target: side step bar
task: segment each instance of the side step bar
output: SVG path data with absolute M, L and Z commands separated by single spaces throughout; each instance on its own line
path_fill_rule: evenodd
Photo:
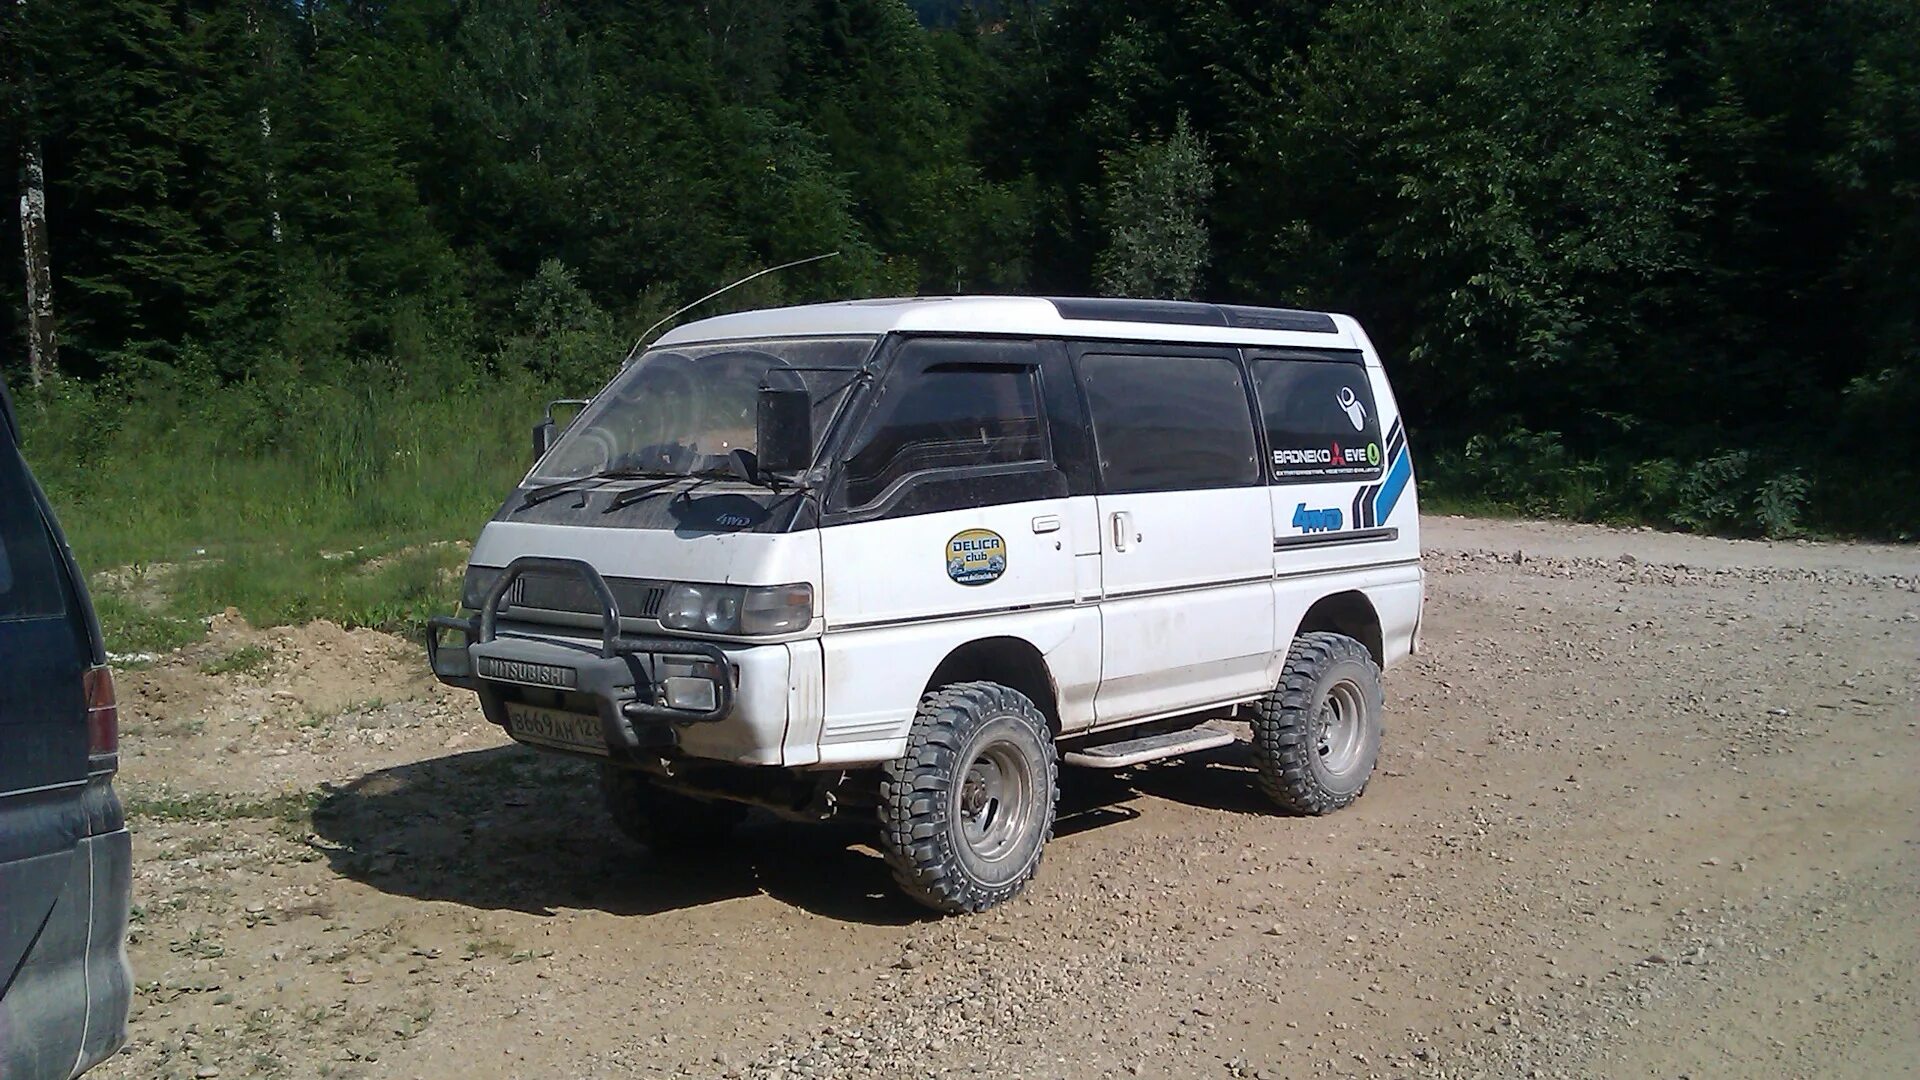
M 1116 769 L 1227 745 L 1236 741 L 1237 737 L 1232 731 L 1203 726 L 1188 729 L 1156 733 L 1127 740 L 1073 749 L 1064 753 L 1061 760 L 1066 764 L 1101 769 Z

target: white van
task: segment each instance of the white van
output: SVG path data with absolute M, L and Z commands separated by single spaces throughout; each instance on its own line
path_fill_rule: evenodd
M 658 852 L 713 842 L 756 805 L 796 819 L 877 814 L 882 848 L 902 889 L 939 911 L 978 911 L 1015 896 L 1035 872 L 1053 825 L 1059 763 L 1115 769 L 1232 742 L 1220 719 L 1250 720 L 1262 789 L 1284 810 L 1321 815 L 1352 802 L 1370 779 L 1382 735 L 1381 671 L 1417 648 L 1423 597 L 1413 473 L 1398 410 L 1374 347 L 1352 318 L 1322 313 L 1161 301 L 961 297 L 859 301 L 732 314 L 678 327 L 624 368 L 556 438 L 552 417 L 534 430 L 537 463 L 478 538 L 464 584 L 469 617 L 435 619 L 428 653 L 441 680 L 476 691 L 487 717 L 523 744 L 598 759 L 613 821 Z

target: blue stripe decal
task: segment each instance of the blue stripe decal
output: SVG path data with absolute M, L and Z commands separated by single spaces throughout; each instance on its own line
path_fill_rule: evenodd
M 1388 520 L 1398 499 L 1411 476 L 1410 456 L 1404 447 L 1397 456 L 1379 493 L 1374 523 L 1383 523 Z

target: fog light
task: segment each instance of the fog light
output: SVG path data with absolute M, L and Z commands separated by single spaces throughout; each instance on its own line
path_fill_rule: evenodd
M 665 705 L 675 709 L 697 712 L 709 712 L 716 708 L 718 699 L 717 687 L 714 682 L 708 679 L 690 677 L 667 677 L 661 684 Z

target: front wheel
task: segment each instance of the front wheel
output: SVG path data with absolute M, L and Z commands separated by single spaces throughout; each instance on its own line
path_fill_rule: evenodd
M 1035 874 L 1054 823 L 1058 771 L 1054 741 L 1044 716 L 1025 695 L 996 683 L 974 682 L 943 687 L 924 698 L 911 729 L 906 755 L 883 767 L 880 812 L 883 851 L 896 881 L 908 895 L 932 908 L 949 913 L 981 911 L 1015 897 Z
M 1353 638 L 1331 633 L 1317 632 L 1300 635 L 1292 644 L 1280 683 L 1260 701 L 1253 722 L 1253 744 L 1262 791 L 1282 809 L 1299 814 L 1324 815 L 1349 805 L 1361 795 L 1374 770 L 1383 736 L 1383 692 L 1380 670 L 1365 647 Z

